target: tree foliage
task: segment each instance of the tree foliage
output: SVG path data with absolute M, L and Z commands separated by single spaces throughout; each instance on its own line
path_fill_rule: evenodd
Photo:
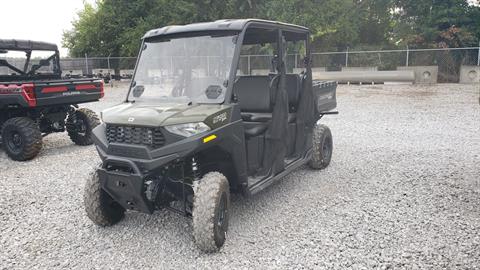
M 312 32 L 312 40 L 316 51 L 337 49 L 373 47 L 377 48 L 401 46 L 422 47 L 454 47 L 475 45 L 480 38 L 480 9 L 478 5 L 469 4 L 469 0 L 434 0 L 428 1 L 406 0 L 134 0 L 98 0 L 95 5 L 86 4 L 73 23 L 73 30 L 64 33 L 63 44 L 70 52 L 71 56 L 82 56 L 86 53 L 91 56 L 136 56 L 142 35 L 150 29 L 175 24 L 185 24 L 194 22 L 209 21 L 225 18 L 260 18 L 286 22 L 308 26 Z
M 480 22 L 480 15 L 478 6 L 469 5 L 467 0 L 437 0 L 427 1 L 405 0 L 397 0 L 396 4 L 399 8 L 396 16 L 398 27 L 398 31 L 399 41 L 403 43 L 421 47 L 427 47 L 431 46 L 440 47 L 463 47 L 477 45 L 480 38 L 479 32 Z

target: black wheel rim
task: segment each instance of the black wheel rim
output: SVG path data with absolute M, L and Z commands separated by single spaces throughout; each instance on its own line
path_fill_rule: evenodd
M 8 134 L 7 138 L 6 143 L 7 141 L 7 145 L 11 152 L 18 153 L 22 151 L 23 145 L 24 144 L 22 135 L 18 132 L 16 131 L 12 131 Z
M 322 147 L 322 151 L 324 160 L 328 160 L 330 158 L 332 151 L 332 141 L 330 137 L 326 137 L 324 140 Z
M 82 136 L 85 136 L 87 132 L 87 125 L 83 119 L 77 119 L 75 123 L 74 124 L 76 133 Z
M 228 214 L 227 199 L 225 195 L 226 194 L 222 194 L 219 203 L 215 217 L 215 227 L 214 225 L 215 230 L 216 240 L 224 242 L 223 241 L 224 238 L 227 230 L 228 222 Z

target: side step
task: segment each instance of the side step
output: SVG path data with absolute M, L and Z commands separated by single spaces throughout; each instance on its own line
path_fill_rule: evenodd
M 310 158 L 312 154 L 312 150 L 309 150 L 305 157 L 298 160 L 286 166 L 285 170 L 278 174 L 277 175 L 258 179 L 249 177 L 249 183 L 248 191 L 247 195 L 251 196 L 261 191 L 276 181 L 280 180 L 282 178 L 290 173 L 294 170 L 298 168 L 307 163 Z M 254 184 L 249 184 L 252 182 L 254 182 Z

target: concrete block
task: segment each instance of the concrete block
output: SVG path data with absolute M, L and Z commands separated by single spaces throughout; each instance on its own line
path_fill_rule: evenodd
M 373 67 L 342 67 L 341 71 L 377 71 L 378 69 L 379 68 L 375 66 Z
M 398 69 L 396 70 L 410 70 L 414 72 L 415 76 L 415 83 L 418 84 L 433 84 L 437 83 L 438 79 L 438 66 L 400 66 L 396 68 Z
M 90 72 L 95 75 L 101 73 L 101 74 L 105 74 L 109 73 L 113 75 L 114 74 L 114 70 L 112 69 L 109 70 L 108 68 L 96 68 L 98 69 L 94 69 Z
M 326 68 L 324 67 L 313 67 L 312 70 L 312 72 L 326 72 Z
M 324 67 L 315 67 L 317 68 L 312 68 L 312 78 L 315 78 L 317 76 L 321 76 L 321 74 L 326 72 L 326 68 Z
M 293 68 L 293 73 L 298 74 L 302 73 L 300 72 L 307 70 L 304 68 Z
M 460 71 L 460 83 L 480 83 L 480 66 L 461 66 Z
M 268 75 L 270 72 L 270 70 L 268 69 L 252 69 L 251 71 L 251 75 Z
M 345 71 L 323 72 L 318 72 L 312 75 L 313 79 L 320 80 L 331 80 L 336 81 L 340 83 L 373 83 L 396 82 L 413 82 L 415 79 L 413 71 L 409 70 L 402 71 Z
M 132 69 L 122 69 L 124 70 L 120 70 L 120 75 L 123 76 L 133 76 L 134 70 Z
M 83 75 L 83 71 L 81 70 L 62 70 L 62 77 L 64 77 L 68 74 L 72 76 L 81 76 Z

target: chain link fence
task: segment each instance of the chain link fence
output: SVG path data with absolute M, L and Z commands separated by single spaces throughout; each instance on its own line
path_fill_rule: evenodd
M 360 70 L 376 70 L 383 71 L 403 69 L 406 67 L 425 66 L 438 67 L 438 82 L 442 82 L 455 83 L 460 81 L 460 73 L 463 66 L 480 66 L 480 47 L 470 47 L 468 48 L 427 49 L 384 50 L 378 51 L 354 51 L 334 52 L 312 53 L 313 68 L 325 69 L 325 71 Z
M 438 82 L 455 83 L 460 81 L 462 67 L 480 67 L 480 47 L 470 47 L 468 48 L 422 49 L 388 50 L 354 51 L 312 53 L 312 68 L 317 72 L 359 70 L 360 71 L 381 71 L 405 69 L 405 67 L 426 66 L 438 68 Z M 83 58 L 61 58 L 61 65 L 64 76 L 75 77 L 103 77 L 107 75 L 118 80 L 132 78 L 136 62 L 136 57 L 85 57 Z M 242 55 L 239 64 L 239 74 L 268 74 L 272 68 L 273 55 Z M 302 56 L 290 53 L 287 57 L 287 72 L 294 72 L 302 69 L 304 61 Z M 23 67 L 24 59 L 6 59 L 16 67 Z M 8 72 L 6 67 L 0 67 L 0 73 Z
M 87 57 L 83 58 L 62 58 L 60 63 L 63 73 L 63 75 L 73 77 L 79 76 L 98 77 L 102 77 L 108 75 L 115 79 L 131 79 L 136 62 L 136 57 Z

